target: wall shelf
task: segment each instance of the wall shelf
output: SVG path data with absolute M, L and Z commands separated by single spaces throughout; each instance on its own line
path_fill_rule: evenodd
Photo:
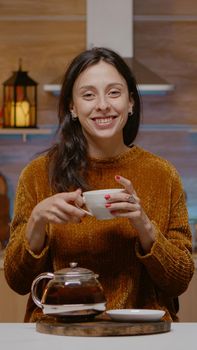
M 197 134 L 197 127 L 192 127 L 194 128 L 189 129 L 189 133 L 193 134 Z
M 153 132 L 185 132 L 190 133 L 197 132 L 197 128 L 194 127 L 190 124 L 144 124 L 142 123 L 140 127 L 140 131 Z
M 24 143 L 25 142 L 27 141 L 27 136 L 30 135 L 53 135 L 55 131 L 56 126 L 52 125 L 47 126 L 49 127 L 39 128 L 26 128 L 28 129 L 20 128 L 0 128 L 0 138 L 2 134 L 3 135 L 21 135 Z M 161 132 L 170 131 L 175 132 L 173 131 L 187 132 L 190 134 L 197 134 L 197 127 L 191 127 L 191 125 L 187 124 L 141 124 L 140 129 L 142 131 Z
M 26 128 L 28 129 L 20 128 L 13 129 L 11 128 L 0 128 L 0 136 L 3 135 L 21 135 L 24 143 L 27 141 L 27 136 L 30 135 L 49 135 L 53 134 L 54 130 L 51 128 Z
M 49 92 L 53 94 L 55 96 L 59 96 L 61 87 L 61 84 L 45 84 L 43 87 L 43 88 L 45 92 Z

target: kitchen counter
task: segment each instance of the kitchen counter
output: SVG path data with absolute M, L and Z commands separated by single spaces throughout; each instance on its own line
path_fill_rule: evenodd
M 185 350 L 187 346 L 192 350 L 196 350 L 197 346 L 197 340 L 196 336 L 197 332 L 197 323 L 172 323 L 171 330 L 170 332 L 150 335 L 126 336 L 104 337 L 78 337 L 51 335 L 36 332 L 35 324 L 31 323 L 27 324 L 21 323 L 2 323 L 0 326 L 0 342 L 2 350 L 21 350 L 25 349 L 33 350 L 37 349 L 48 350 L 54 350 L 56 349 L 61 350 L 65 349 L 74 350 L 97 350 L 106 349 L 121 350 L 119 349 L 129 350 L 133 349 L 140 350 L 145 350 L 149 349 L 154 350 L 164 350 L 168 349 L 179 350 Z

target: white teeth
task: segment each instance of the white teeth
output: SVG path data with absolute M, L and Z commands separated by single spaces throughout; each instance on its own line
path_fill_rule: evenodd
M 95 122 L 100 125 L 101 124 L 107 124 L 111 123 L 112 119 L 112 117 L 107 117 L 109 118 L 103 118 L 95 119 Z

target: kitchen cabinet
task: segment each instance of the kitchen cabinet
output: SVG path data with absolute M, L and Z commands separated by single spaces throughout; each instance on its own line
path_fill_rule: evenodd
M 26 303 L 28 298 L 28 295 L 22 296 L 16 293 L 12 290 L 11 290 L 6 281 L 4 276 L 4 272 L 2 268 L 0 270 L 0 322 L 12 322 L 10 323 L 19 322 L 23 322 L 26 307 Z
M 197 322 L 197 304 L 196 300 L 197 296 L 197 258 L 195 258 L 195 264 L 196 266 L 194 274 L 192 279 L 186 292 L 182 294 L 179 298 L 180 309 L 179 313 L 179 317 L 181 322 Z

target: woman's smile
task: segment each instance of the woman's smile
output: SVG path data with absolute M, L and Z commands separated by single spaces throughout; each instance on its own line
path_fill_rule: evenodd
M 105 116 L 101 117 L 93 117 L 92 119 L 94 122 L 96 127 L 97 125 L 100 128 L 106 128 L 110 127 L 114 125 L 114 120 L 118 117 L 116 116 Z

